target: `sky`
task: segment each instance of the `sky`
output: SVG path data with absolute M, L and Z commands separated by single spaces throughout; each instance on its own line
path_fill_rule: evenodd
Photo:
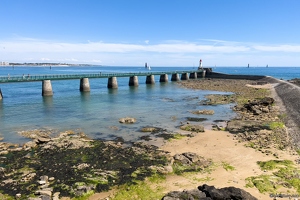
M 37 62 L 83 64 L 89 64 L 109 66 L 144 66 L 145 62 L 152 66 L 198 66 L 201 58 L 204 67 L 225 66 L 284 66 L 300 66 L 300 0 L 75 0 L 0 0 L 0 61 L 11 62 Z

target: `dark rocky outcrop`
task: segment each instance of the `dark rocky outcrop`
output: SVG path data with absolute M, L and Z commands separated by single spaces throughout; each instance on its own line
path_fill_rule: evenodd
M 205 184 L 201 186 L 198 186 L 198 189 L 180 191 L 174 191 L 170 192 L 161 199 L 164 200 L 258 200 L 249 193 L 242 189 L 237 188 L 233 187 L 227 187 L 218 189 L 213 186 L 210 186 Z
M 184 152 L 186 153 L 178 154 L 175 155 L 174 154 L 172 164 L 173 162 L 173 167 L 175 174 L 181 174 L 185 172 L 198 172 L 208 168 L 212 165 L 212 161 L 210 159 L 206 159 L 203 157 L 196 154 L 192 152 Z
M 248 103 L 244 104 L 243 107 L 240 107 L 236 106 L 235 109 L 237 111 L 245 112 L 250 113 L 254 115 L 258 115 L 262 113 L 262 112 L 267 113 L 271 112 L 273 108 L 274 99 L 270 97 L 265 97 L 265 98 L 258 100 L 249 100 Z
M 204 127 L 203 125 L 195 124 L 185 124 L 181 126 L 180 127 L 181 130 L 196 132 L 204 132 Z
M 99 192 L 105 191 L 117 185 L 121 185 L 127 183 L 133 183 L 137 180 L 142 180 L 150 176 L 155 173 L 169 173 L 173 171 L 170 166 L 168 153 L 160 150 L 155 146 L 136 142 L 130 145 L 115 141 L 107 141 L 91 140 L 81 133 L 72 133 L 64 132 L 57 137 L 46 139 L 38 134 L 34 134 L 33 141 L 24 144 L 23 147 L 14 147 L 8 146 L 4 150 L 4 145 L 0 145 L 0 152 L 1 156 L 0 161 L 1 168 L 0 169 L 0 189 L 2 194 L 13 196 L 20 199 L 28 199 L 30 197 L 38 199 L 49 199 L 61 196 L 67 196 L 72 197 L 81 195 L 90 191 Z M 153 168 L 158 165 L 161 168 Z
M 205 184 L 203 185 L 198 187 L 198 189 L 206 194 L 206 197 L 209 197 L 214 200 L 257 200 L 257 198 L 253 197 L 251 194 L 247 192 L 242 189 L 237 188 L 233 187 L 228 187 L 217 189 L 213 186 L 209 186 Z

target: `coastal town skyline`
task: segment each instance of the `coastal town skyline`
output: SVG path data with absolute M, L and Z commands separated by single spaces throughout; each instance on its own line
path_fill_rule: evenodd
M 176 0 L 171 2 L 167 1 L 139 1 L 135 0 L 123 1 L 119 0 L 107 1 L 80 1 L 76 2 L 68 0 L 39 1 L 3 0 L 0 3 L 1 8 L 0 17 L 0 24 L 3 29 L 0 33 L 0 62 L 5 63 L 66 63 L 75 64 L 86 63 L 94 65 L 117 66 L 143 66 L 146 61 L 152 66 L 197 66 L 202 58 L 204 67 L 223 66 L 278 66 L 300 66 L 300 40 L 299 36 L 300 30 L 298 25 L 300 2 L 296 0 L 250 1 L 222 0 L 200 1 L 194 0 L 184 1 Z

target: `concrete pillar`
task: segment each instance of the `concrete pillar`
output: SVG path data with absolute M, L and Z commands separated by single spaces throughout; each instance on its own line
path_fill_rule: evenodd
M 129 78 L 129 86 L 138 86 L 139 85 L 138 81 L 138 77 L 137 76 L 133 76 Z
M 168 82 L 168 74 L 163 74 L 161 75 L 160 76 L 160 82 Z
M 154 75 L 150 75 L 146 77 L 146 84 L 155 84 L 155 82 Z
M 179 78 L 179 74 L 175 73 L 177 74 L 172 74 L 171 79 L 171 81 L 179 81 L 180 79 Z
M 181 76 L 181 80 L 189 80 L 188 73 L 183 73 Z
M 197 72 L 197 77 L 200 78 L 202 77 L 202 73 L 204 72 Z
M 51 82 L 50 80 L 43 80 L 42 83 L 42 96 L 53 96 L 53 94 Z
M 4 99 L 3 98 L 2 92 L 0 88 L 0 100 Z
M 198 78 L 205 78 L 206 74 L 206 70 L 201 71 L 203 72 L 198 72 L 197 74 Z
M 88 78 L 81 78 L 80 81 L 80 91 L 83 92 L 89 92 L 90 91 L 90 87 L 89 80 Z
M 108 81 L 107 87 L 109 88 L 113 88 L 114 89 L 118 88 L 117 78 L 115 77 L 110 77 L 109 76 Z
M 196 72 L 192 72 L 192 74 L 191 72 L 189 78 L 192 79 L 197 79 L 197 73 Z
M 206 70 L 203 70 L 202 74 L 202 78 L 205 78 L 206 74 Z

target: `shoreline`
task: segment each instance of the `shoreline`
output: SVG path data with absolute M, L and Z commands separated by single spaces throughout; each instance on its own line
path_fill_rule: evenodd
M 200 173 L 193 174 L 193 177 L 189 176 L 167 175 L 166 181 L 159 185 L 164 188 L 164 194 L 174 190 L 181 190 L 192 189 L 204 183 L 220 187 L 232 186 L 244 189 L 259 199 L 270 199 L 269 194 L 260 194 L 256 188 L 245 188 L 246 183 L 245 180 L 247 177 L 254 176 L 261 174 L 267 174 L 270 172 L 265 172 L 258 168 L 257 161 L 265 161 L 275 159 L 287 159 L 294 160 L 299 159 L 299 155 L 295 154 L 293 149 L 280 150 L 266 146 L 269 151 L 261 150 L 254 148 L 247 147 L 247 141 L 243 141 L 243 136 L 238 136 L 225 131 L 206 130 L 202 133 L 191 133 L 191 131 L 185 131 L 182 130 L 178 131 L 181 135 L 189 136 L 179 139 L 164 140 L 164 144 L 157 149 L 168 153 L 169 156 L 173 156 L 178 153 L 193 152 L 206 158 L 212 159 L 215 163 L 216 167 L 210 174 Z M 194 81 L 180 82 L 184 84 L 189 84 L 197 90 L 200 87 L 213 89 L 222 86 L 225 91 L 233 90 L 237 93 L 244 92 L 246 97 L 248 91 L 251 99 L 251 94 L 252 90 L 247 88 L 257 88 L 253 91 L 259 91 L 260 88 L 265 88 L 271 91 L 270 95 L 274 97 L 276 105 L 280 102 L 276 100 L 276 95 L 273 90 L 276 85 L 270 84 L 257 85 L 255 81 L 248 81 L 238 82 L 245 84 L 241 89 L 243 90 L 238 92 L 238 88 L 233 86 L 237 84 L 237 80 L 220 80 L 214 79 L 207 82 L 210 86 Z M 65 133 L 61 139 L 66 142 L 60 142 L 62 146 L 59 147 L 57 143 L 51 143 L 55 138 L 40 137 L 37 142 L 25 145 L 23 148 L 47 147 L 52 145 L 61 148 L 70 147 L 83 144 L 74 143 Z M 117 192 L 113 191 L 111 192 L 104 192 L 95 194 L 89 197 L 89 200 L 109 198 Z M 236 169 L 227 171 L 221 163 L 226 163 Z M 122 142 L 108 142 L 108 144 L 122 148 Z M 283 105 L 278 105 L 281 109 Z M 2 151 L 1 155 L 6 155 Z M 273 113 L 268 114 L 276 114 L 275 110 Z M 231 98 L 235 98 L 233 95 Z M 230 101 L 231 99 L 226 99 Z

